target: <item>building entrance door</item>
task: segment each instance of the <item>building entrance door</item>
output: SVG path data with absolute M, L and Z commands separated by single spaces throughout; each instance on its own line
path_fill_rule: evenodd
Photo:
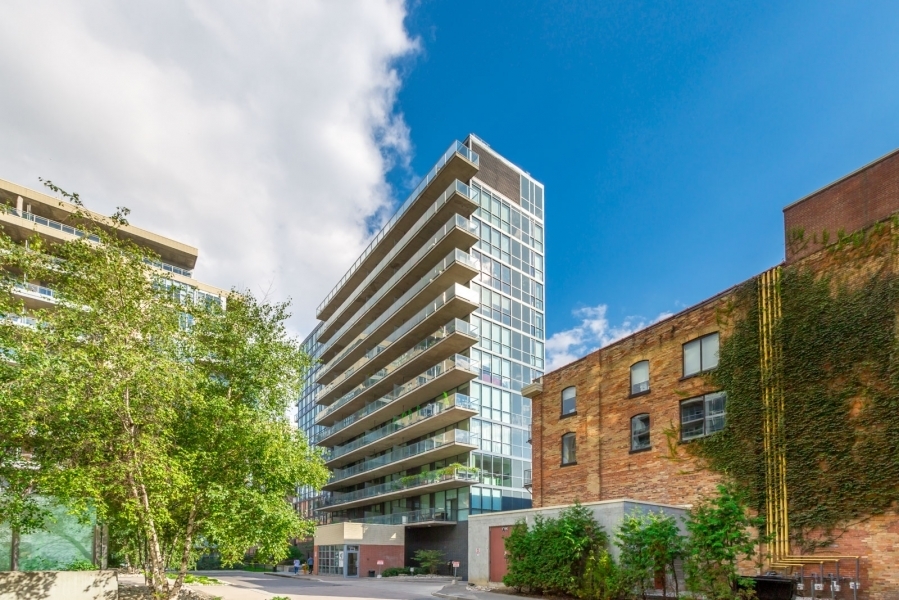
M 507 559 L 504 542 L 505 538 L 510 535 L 512 526 L 495 526 L 489 528 L 489 582 L 502 582 L 503 577 L 508 571 Z
M 345 577 L 358 577 L 359 575 L 358 569 L 359 559 L 359 545 L 348 546 L 346 548 L 346 568 Z

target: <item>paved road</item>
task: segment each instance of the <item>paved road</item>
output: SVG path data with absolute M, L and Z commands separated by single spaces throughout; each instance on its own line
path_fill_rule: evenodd
M 432 593 L 440 590 L 447 582 L 443 581 L 433 582 L 400 582 L 389 578 L 381 579 L 360 578 L 356 579 L 329 578 L 321 581 L 287 578 L 243 571 L 206 571 L 198 573 L 208 575 L 226 582 L 231 585 L 207 586 L 190 586 L 216 596 L 220 596 L 224 600 L 268 600 L 274 596 L 285 596 L 293 600 L 330 600 L 337 598 L 356 600 L 434 600 Z

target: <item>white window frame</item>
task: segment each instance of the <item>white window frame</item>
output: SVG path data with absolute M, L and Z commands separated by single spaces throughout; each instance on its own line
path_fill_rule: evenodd
M 709 371 L 717 367 L 719 362 L 720 350 L 720 339 L 719 332 L 713 332 L 686 342 L 682 347 L 682 365 L 683 377 L 689 377 Z M 687 358 L 688 346 L 697 345 L 699 352 L 699 369 L 695 371 L 687 372 Z M 717 341 L 715 351 L 712 357 L 707 357 L 703 351 L 704 341 L 714 337 Z

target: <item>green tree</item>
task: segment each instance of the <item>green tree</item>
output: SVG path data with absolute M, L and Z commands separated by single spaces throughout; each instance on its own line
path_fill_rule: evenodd
M 689 511 L 686 526 L 690 536 L 686 556 L 686 568 L 687 586 L 692 592 L 701 594 L 710 599 L 730 599 L 745 593 L 749 581 L 739 576 L 737 565 L 741 559 L 751 560 L 760 541 L 750 530 L 762 526 L 762 520 L 748 516 L 746 498 L 731 484 L 718 486 L 718 495 L 703 501 Z
M 413 557 L 419 564 L 421 568 L 425 569 L 430 574 L 436 574 L 438 568 L 445 560 L 445 555 L 442 551 L 436 550 L 417 550 Z
M 2 323 L 4 345 L 16 366 L 6 372 L 0 395 L 3 406 L 17 407 L 32 426 L 25 441 L 40 468 L 43 489 L 83 511 L 93 504 L 99 516 L 128 538 L 120 545 L 142 550 L 148 583 L 157 599 L 177 598 L 187 569 L 203 548 L 213 544 L 225 564 L 236 563 L 250 546 L 279 560 L 288 555 L 288 539 L 310 535 L 314 524 L 300 518 L 286 501 L 298 485 L 322 486 L 328 477 L 320 456 L 285 418 L 289 402 L 297 396 L 309 359 L 286 331 L 287 305 L 259 302 L 248 292 L 229 294 L 226 305 L 199 295 L 150 265 L 158 258 L 119 235 L 126 210 L 101 223 L 81 212 L 79 227 L 99 236 L 99 244 L 83 238 L 48 249 L 36 238 L 26 251 L 6 237 L 0 238 L 0 261 L 5 272 L 21 272 L 55 290 L 56 307 L 32 312 L 39 325 L 25 328 Z M 168 566 L 180 574 L 171 584 L 164 575 Z
M 637 511 L 625 516 L 613 542 L 620 548 L 620 565 L 623 578 L 631 588 L 637 588 L 644 599 L 646 595 L 646 590 L 651 589 L 656 574 L 671 575 L 675 586 L 675 597 L 680 593 L 675 565 L 675 561 L 683 557 L 684 541 L 674 517 L 661 512 L 653 512 L 645 513 Z M 663 589 L 663 597 L 667 597 L 667 584 Z
M 626 596 L 629 588 L 621 570 L 616 564 L 607 550 L 603 548 L 598 548 L 590 552 L 587 559 L 579 590 L 576 595 L 583 600 L 618 600 Z
M 11 531 L 10 568 L 14 571 L 19 569 L 18 558 L 20 536 L 42 529 L 50 513 L 38 495 L 43 471 L 39 462 L 39 456 L 34 456 L 32 449 L 35 443 L 35 434 L 40 424 L 40 416 L 32 399 L 0 393 L 0 522 L 8 525 Z M 6 385 L 17 378 L 19 370 L 15 362 L 15 348 L 23 329 L 12 316 L 25 314 L 23 302 L 12 294 L 13 289 L 19 282 L 10 274 L 0 280 L 0 346 L 5 360 L 0 360 L 0 385 Z M 27 270 L 35 258 L 22 246 L 6 243 L 0 246 L 5 253 L 5 260 Z

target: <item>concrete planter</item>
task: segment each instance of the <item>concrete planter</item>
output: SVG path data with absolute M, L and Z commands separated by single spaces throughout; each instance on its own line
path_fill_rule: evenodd
M 0 572 L 0 600 L 115 600 L 118 596 L 118 580 L 116 571 L 44 571 L 22 572 Z

